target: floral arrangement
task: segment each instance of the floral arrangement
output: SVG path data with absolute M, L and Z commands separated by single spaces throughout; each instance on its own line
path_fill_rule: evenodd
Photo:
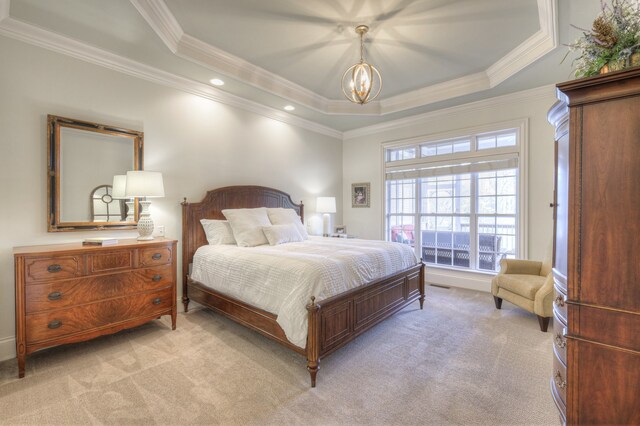
M 583 31 L 583 35 L 572 44 L 568 45 L 570 52 L 577 52 L 581 55 L 574 60 L 575 74 L 577 78 L 596 75 L 602 72 L 619 70 L 629 66 L 640 65 L 640 0 L 611 0 L 611 5 L 601 0 L 601 13 L 594 19 L 592 30 L 586 30 L 572 25 L 573 27 Z

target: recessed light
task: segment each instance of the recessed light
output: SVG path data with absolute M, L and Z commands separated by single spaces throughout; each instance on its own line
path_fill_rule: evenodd
M 284 110 L 288 111 L 292 111 L 295 110 L 295 107 L 291 105 L 286 105 L 285 107 L 284 105 Z
M 221 86 L 225 84 L 223 80 L 216 78 L 212 79 L 210 81 L 211 84 L 217 86 Z

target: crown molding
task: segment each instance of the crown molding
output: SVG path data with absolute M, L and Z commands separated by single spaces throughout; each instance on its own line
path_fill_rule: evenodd
M 0 21 L 0 34 L 21 41 L 116 71 L 138 78 L 248 111 L 275 120 L 338 139 L 342 140 L 342 132 L 319 124 L 226 92 L 221 91 L 206 84 L 167 72 L 89 45 L 67 37 L 9 17 Z
M 164 1 L 157 2 L 152 0 L 129 0 L 132 4 L 172 52 L 176 53 L 178 49 L 178 45 L 185 33 L 176 19 L 169 9 Z
M 343 141 L 347 141 L 355 138 L 373 135 L 381 132 L 390 131 L 401 129 L 430 120 L 437 119 L 437 118 L 476 111 L 480 111 L 508 103 L 512 103 L 533 102 L 539 100 L 547 99 L 551 102 L 556 101 L 556 90 L 555 85 L 546 85 L 540 87 L 482 100 L 438 110 L 382 123 L 351 130 L 347 131 L 343 133 Z
M 387 114 L 442 101 L 488 89 L 490 88 L 488 75 L 484 72 L 477 73 L 423 88 L 415 91 L 399 95 L 380 101 L 382 106 L 382 115 Z
M 365 106 L 354 104 L 346 100 L 331 100 L 288 80 L 183 32 L 179 24 L 163 0 L 130 0 L 148 23 L 172 52 L 184 59 L 197 63 L 209 69 L 228 75 L 254 87 L 321 113 L 331 115 L 364 115 L 379 116 L 394 113 L 493 88 L 553 50 L 558 46 L 557 27 L 557 0 L 537 0 L 540 30 L 496 62 L 485 71 L 429 86 L 370 103 Z

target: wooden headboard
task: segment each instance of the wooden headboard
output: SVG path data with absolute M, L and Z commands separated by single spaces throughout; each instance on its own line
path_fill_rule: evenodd
M 225 219 L 222 210 L 227 209 L 252 208 L 264 207 L 275 208 L 290 208 L 295 210 L 303 221 L 304 207 L 302 203 L 296 205 L 292 200 L 290 195 L 282 191 L 270 188 L 258 186 L 230 186 L 208 191 L 203 200 L 197 203 L 189 203 L 185 198 L 182 204 L 182 255 L 183 259 L 182 266 L 184 287 L 186 285 L 189 266 L 197 249 L 202 246 L 208 244 L 203 228 L 200 222 L 201 219 Z

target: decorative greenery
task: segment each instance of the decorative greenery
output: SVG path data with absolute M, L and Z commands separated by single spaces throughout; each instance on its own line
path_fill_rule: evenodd
M 573 27 L 583 31 L 583 35 L 572 44 L 568 45 L 570 52 L 577 52 L 581 55 L 573 61 L 576 78 L 598 75 L 603 66 L 609 64 L 612 70 L 621 69 L 628 65 L 633 54 L 640 51 L 640 0 L 612 0 L 610 5 L 601 0 L 601 13 L 594 19 L 592 30 L 587 30 L 577 27 Z

